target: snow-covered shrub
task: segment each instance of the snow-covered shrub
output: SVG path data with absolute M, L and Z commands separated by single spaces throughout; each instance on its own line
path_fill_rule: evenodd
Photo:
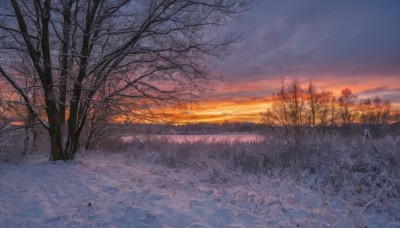
M 38 126 L 34 126 L 34 135 L 32 135 L 32 129 L 27 130 L 24 126 L 11 125 L 1 133 L 0 136 L 0 162 L 8 161 L 11 162 L 17 162 L 24 154 L 31 154 L 44 153 L 48 154 L 49 147 L 48 142 L 49 138 L 48 134 L 42 127 Z
M 24 143 L 23 141 L 25 137 L 24 135 L 25 133 L 26 132 L 21 129 L 14 129 L 16 130 L 8 131 L 4 131 L 0 136 L 0 162 L 14 162 L 16 161 L 22 156 L 24 148 L 23 147 Z

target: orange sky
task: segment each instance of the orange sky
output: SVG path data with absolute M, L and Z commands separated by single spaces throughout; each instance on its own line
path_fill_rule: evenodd
M 198 101 L 197 105 L 192 106 L 188 113 L 183 115 L 178 115 L 176 121 L 180 123 L 211 122 L 214 123 L 220 123 L 225 121 L 256 122 L 260 122 L 260 113 L 265 111 L 270 104 L 269 101 L 273 92 L 278 91 L 281 85 L 281 79 L 272 80 L 270 79 L 244 82 L 224 81 L 219 81 L 212 83 L 213 87 L 211 91 L 205 94 L 203 98 Z M 316 85 L 318 90 L 332 91 L 337 97 L 343 88 L 349 88 L 361 98 L 365 98 L 378 96 L 382 98 L 392 91 L 396 91 L 400 85 L 400 78 L 394 77 L 369 77 L 369 80 L 361 80 L 356 77 L 339 78 L 327 75 L 320 76 L 318 80 L 310 78 L 300 78 L 300 83 L 306 86 L 311 79 Z M 400 108 L 400 102 L 396 101 L 392 102 L 393 108 Z M 291 78 L 285 77 L 284 82 L 290 82 Z
M 378 96 L 384 99 L 389 99 L 394 107 L 400 108 L 400 31 L 399 26 L 400 16 L 398 12 L 400 1 L 382 1 L 364 0 L 361 8 L 358 1 L 294 1 L 289 4 L 285 1 L 279 0 L 268 1 L 258 1 L 255 7 L 244 15 L 244 19 L 233 25 L 227 31 L 246 34 L 246 38 L 232 48 L 231 55 L 217 63 L 215 73 L 225 80 L 221 82 L 213 82 L 212 91 L 205 94 L 198 104 L 199 109 L 190 110 L 193 115 L 184 119 L 190 122 L 205 121 L 213 122 L 230 121 L 252 121 L 257 122 L 261 119 L 259 113 L 265 111 L 268 105 L 268 98 L 280 88 L 282 78 L 287 82 L 296 78 L 302 83 L 306 85 L 310 79 L 315 83 L 320 91 L 325 90 L 334 92 L 336 96 L 345 88 L 349 88 L 361 98 L 373 97 Z
M 255 122 L 259 122 L 260 118 L 260 112 L 265 111 L 268 106 L 268 97 L 263 100 L 254 100 L 250 99 L 248 100 L 243 99 L 240 101 L 236 101 L 232 99 L 231 101 L 209 101 L 205 100 L 199 101 L 198 105 L 189 111 L 189 113 L 178 118 L 177 122 L 188 123 L 204 122 L 219 123 L 226 121 Z

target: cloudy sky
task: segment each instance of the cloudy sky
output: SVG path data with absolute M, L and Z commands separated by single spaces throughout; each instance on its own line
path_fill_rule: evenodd
M 232 54 L 221 62 L 215 72 L 222 75 L 223 81 L 214 83 L 213 92 L 208 93 L 200 103 L 201 110 L 195 111 L 199 119 L 210 118 L 217 120 L 224 119 L 257 121 L 260 112 L 267 107 L 268 97 L 279 88 L 282 79 L 289 81 L 297 77 L 303 84 L 312 79 L 320 90 L 328 90 L 338 93 L 347 86 L 361 98 L 377 96 L 390 99 L 394 105 L 400 105 L 400 0 L 338 0 L 332 1 L 310 0 L 260 0 L 245 16 L 241 22 L 233 25 L 229 30 L 246 34 L 246 39 L 233 47 Z

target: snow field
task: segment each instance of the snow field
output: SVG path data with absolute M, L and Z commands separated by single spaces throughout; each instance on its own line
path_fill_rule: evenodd
M 297 183 L 290 178 L 276 178 L 259 175 L 241 174 L 230 172 L 224 173 L 227 181 L 217 181 L 211 170 L 195 170 L 179 168 L 169 168 L 164 166 L 137 161 L 122 153 L 109 154 L 103 153 L 80 154 L 74 162 L 47 162 L 47 156 L 39 155 L 27 156 L 17 164 L 4 163 L 0 165 L 0 227 L 299 227 L 359 227 L 363 226 L 374 227 L 399 227 L 400 223 L 386 213 L 372 213 L 359 207 L 354 207 L 351 201 L 346 202 L 341 198 L 324 193 L 323 189 L 313 189 L 308 186 Z

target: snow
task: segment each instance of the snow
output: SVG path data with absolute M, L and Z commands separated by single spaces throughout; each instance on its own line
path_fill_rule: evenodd
M 99 153 L 80 154 L 73 162 L 49 162 L 46 155 L 29 155 L 16 164 L 6 163 L 0 164 L 0 227 L 298 227 L 400 227 L 400 223 L 384 213 L 369 213 L 367 209 L 362 211 L 337 197 L 329 196 L 320 189 L 312 189 L 305 185 L 300 185 L 291 179 L 232 173 L 224 173 L 224 178 L 217 178 L 212 171 L 202 170 L 188 170 L 165 167 L 158 165 L 135 161 L 123 153 L 109 154 Z

